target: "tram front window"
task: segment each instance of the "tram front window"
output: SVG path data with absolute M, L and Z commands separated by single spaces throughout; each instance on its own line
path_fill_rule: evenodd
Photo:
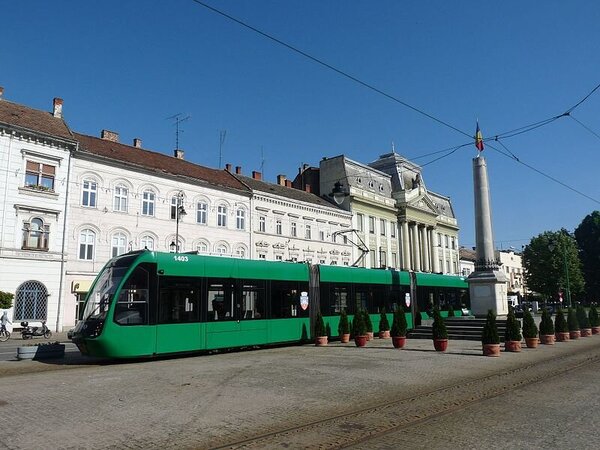
M 109 308 L 111 300 L 126 271 L 126 267 L 109 267 L 99 277 L 94 286 L 93 290 L 89 293 L 83 316 L 84 321 L 89 319 L 104 320 Z
M 121 289 L 115 309 L 114 314 L 114 321 L 121 325 L 144 325 L 148 323 L 149 280 L 150 276 L 148 270 L 141 266 L 137 266 L 128 278 Z

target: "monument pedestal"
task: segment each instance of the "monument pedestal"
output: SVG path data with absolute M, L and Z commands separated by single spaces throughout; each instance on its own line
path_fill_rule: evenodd
M 489 270 L 487 271 L 477 271 L 470 274 L 467 280 L 469 287 L 471 310 L 476 317 L 485 317 L 490 309 L 498 316 L 508 315 L 507 283 L 507 277 L 502 271 L 496 270 Z

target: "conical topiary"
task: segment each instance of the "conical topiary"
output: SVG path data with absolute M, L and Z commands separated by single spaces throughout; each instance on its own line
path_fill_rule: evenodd
M 402 337 L 406 336 L 407 332 L 407 323 L 405 313 L 403 308 L 400 306 L 394 312 L 392 327 L 391 330 L 391 336 L 398 337 Z
M 599 318 L 597 309 L 595 305 L 591 305 L 588 313 L 588 317 L 590 324 L 591 327 L 596 327 L 600 326 L 600 318 Z
M 557 333 L 562 333 L 569 332 L 569 328 L 562 309 L 558 308 L 555 318 L 555 322 L 554 326 Z
M 366 327 L 366 331 L 370 333 L 373 332 L 373 327 L 371 319 L 369 314 L 367 310 L 365 309 L 363 309 L 363 314 L 364 322 Z
M 538 330 L 534 320 L 528 308 L 525 308 L 523 319 L 523 336 L 526 338 L 538 338 Z
M 554 328 L 554 324 L 553 324 L 549 313 L 547 309 L 542 310 L 542 314 L 539 332 L 540 335 L 554 335 L 555 333 Z M 563 319 L 564 321 L 564 316 Z
M 381 332 L 389 331 L 390 329 L 389 321 L 388 321 L 385 308 L 382 308 L 380 315 L 379 330 Z
M 513 308 L 511 307 L 508 314 L 506 324 L 505 341 L 521 341 L 522 339 L 520 323 L 516 318 Z
M 314 330 L 314 334 L 313 336 L 314 338 L 327 336 L 326 330 L 323 318 L 321 313 L 317 311 L 317 314 L 315 318 Z
M 486 322 L 482 331 L 482 344 L 499 344 L 500 342 L 496 321 L 496 316 L 491 309 L 487 312 Z
M 581 330 L 580 329 L 579 324 L 577 318 L 576 311 L 571 306 L 568 310 L 567 322 L 568 326 L 568 330 L 569 332 L 573 331 L 573 332 Z
M 343 309 L 340 314 L 340 318 L 338 328 L 338 333 L 340 336 L 344 334 L 348 334 L 350 333 L 350 329 L 349 325 L 348 316 L 345 310 Z
M 451 318 L 455 316 L 455 312 L 452 306 L 453 305 L 449 305 L 448 312 L 448 317 Z
M 586 329 L 591 327 L 589 319 L 586 313 L 585 309 L 582 305 L 578 305 L 576 311 L 576 315 L 578 323 L 580 329 Z
M 365 336 L 367 333 L 367 331 L 364 319 L 364 312 L 361 310 L 357 310 L 353 318 L 352 325 L 352 329 L 354 337 L 359 336 Z
M 438 308 L 439 307 L 434 307 L 433 312 L 433 320 L 432 331 L 433 339 L 447 339 L 448 335 L 446 327 L 443 319 Z

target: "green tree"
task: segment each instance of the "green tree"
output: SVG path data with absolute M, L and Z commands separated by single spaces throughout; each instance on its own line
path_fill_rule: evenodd
M 496 320 L 496 316 L 491 309 L 487 312 L 486 322 L 482 331 L 482 344 L 499 344 L 500 340 L 498 332 Z
M 538 337 L 538 330 L 534 320 L 528 308 L 525 308 L 523 315 L 523 334 L 525 338 L 534 338 Z
M 547 309 L 542 310 L 542 316 L 540 325 L 540 329 L 539 331 L 540 335 L 555 335 L 555 330 L 554 325 L 551 319 L 551 317 Z M 564 322 L 564 316 L 563 319 Z
M 12 307 L 12 301 L 14 297 L 14 294 L 8 292 L 0 291 L 0 309 L 8 309 Z
M 583 219 L 581 223 L 575 230 L 574 234 L 579 248 L 586 293 L 588 300 L 592 299 L 596 300 L 600 298 L 600 258 L 597 256 L 600 255 L 600 211 L 594 211 Z
M 326 330 L 323 318 L 321 313 L 319 312 L 318 312 L 315 318 L 314 331 L 314 336 L 312 337 L 320 337 L 327 336 Z
M 443 319 L 437 306 L 435 306 L 433 312 L 433 320 L 432 331 L 433 339 L 448 339 L 448 335 L 446 327 Z
M 389 321 L 388 321 L 385 308 L 382 308 L 380 315 L 379 330 L 380 331 L 389 331 L 390 329 Z
M 350 330 L 348 318 L 347 314 L 345 310 L 342 310 L 340 315 L 340 319 L 338 327 L 338 333 L 341 337 L 342 334 L 349 334 Z
M 394 313 L 391 331 L 391 336 L 398 337 L 402 337 L 406 336 L 407 330 L 407 323 L 404 309 L 400 305 Z
M 505 341 L 521 341 L 522 339 L 520 323 L 516 318 L 513 308 L 509 308 L 509 312 L 507 317 L 505 335 Z
M 547 231 L 533 238 L 525 248 L 523 254 L 523 262 L 527 286 L 547 298 L 556 298 L 561 290 L 566 292 L 567 284 L 567 272 L 572 302 L 582 294 L 584 289 L 584 281 L 581 269 L 581 263 L 579 259 L 579 253 L 575 239 L 567 230 L 563 229 L 557 232 Z

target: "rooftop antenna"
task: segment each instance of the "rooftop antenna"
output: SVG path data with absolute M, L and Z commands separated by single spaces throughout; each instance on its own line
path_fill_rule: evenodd
M 219 170 L 222 166 L 222 149 L 225 141 L 227 130 L 222 130 L 220 131 L 219 144 L 219 166 L 218 164 Z
M 391 141 L 392 153 L 395 153 L 395 145 L 393 140 Z
M 183 133 L 183 130 L 181 130 L 180 125 L 181 123 L 190 119 L 191 117 L 190 115 L 183 117 L 183 113 L 178 113 L 166 118 L 166 120 L 174 120 L 176 129 L 175 138 L 176 136 L 176 144 L 175 148 L 177 151 L 180 147 L 179 146 L 179 139 L 180 133 Z
M 260 171 L 263 177 L 264 180 L 265 176 L 264 171 L 264 166 L 266 161 L 264 157 L 264 154 L 263 147 L 261 144 L 261 158 Z

